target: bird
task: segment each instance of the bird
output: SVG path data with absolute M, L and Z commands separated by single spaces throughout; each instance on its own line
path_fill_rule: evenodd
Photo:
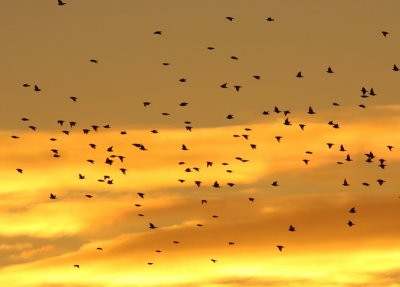
M 382 179 L 378 179 L 377 181 L 380 186 L 382 186 L 385 181 L 386 183 L 386 181 Z
M 49 197 L 51 199 L 56 199 L 56 195 L 52 193 L 51 193 Z
M 158 30 L 158 31 L 153 32 L 153 34 L 158 35 L 162 35 L 162 31 Z
M 259 75 L 253 75 L 254 78 L 258 80 L 261 78 Z
M 311 106 L 310 106 L 307 113 L 310 114 L 316 114 L 313 110 Z
M 356 213 L 356 209 L 357 208 L 353 207 L 349 210 L 349 213 Z
M 103 248 L 99 247 L 95 248 L 98 250 L 101 250 L 102 252 Z
M 214 188 L 220 188 L 220 186 L 218 182 L 216 180 L 213 185 Z
M 150 105 L 152 103 L 148 102 L 143 102 L 144 107 L 146 107 Z
M 234 19 L 235 18 L 231 16 L 227 16 L 226 19 L 230 21 L 233 21 Z
M 153 223 L 149 223 L 149 228 L 152 229 L 156 229 L 157 228 Z
M 93 196 L 89 194 L 86 194 L 85 197 L 90 198 L 94 197 Z
M 271 17 L 267 17 L 266 20 L 270 22 L 275 21 L 275 19 Z
M 38 92 L 42 90 L 36 85 L 34 85 L 34 91 Z
M 140 192 L 136 193 L 140 196 L 138 197 L 144 198 L 144 196 L 145 194 Z
M 79 174 L 79 179 L 85 179 L 85 176 L 81 174 Z
M 304 127 L 307 125 L 303 124 L 299 124 L 299 128 L 300 126 L 301 130 L 304 130 Z
M 309 161 L 308 159 L 303 159 L 303 161 L 307 166 Z
M 354 225 L 356 225 L 351 221 L 349 220 L 347 223 L 348 226 L 351 227 Z
M 279 186 L 278 181 L 275 181 L 270 185 L 275 186 Z
M 302 78 L 303 76 L 301 71 L 297 73 L 296 76 L 298 78 Z
M 231 114 L 228 114 L 226 118 L 228 119 L 232 119 L 235 117 Z
M 194 181 L 194 182 L 198 188 L 199 186 L 200 188 L 200 186 L 202 182 L 200 181 Z
M 94 59 L 90 59 L 90 62 L 97 64 L 98 62 L 98 60 Z
M 23 169 L 19 168 L 15 169 L 18 170 L 16 171 L 22 174 L 23 173 Z
M 216 263 L 218 261 L 215 259 L 209 259 L 214 263 Z
M 182 144 L 181 150 L 186 151 L 190 150 L 186 147 L 186 145 L 185 144 Z
M 292 125 L 288 118 L 286 118 L 284 122 L 284 125 Z
M 389 33 L 390 32 L 384 31 L 381 32 L 384 37 L 386 37 Z
M 392 70 L 396 72 L 400 70 L 399 69 L 394 63 Z
M 239 85 L 234 85 L 235 90 L 238 92 L 239 92 L 239 91 L 242 87 Z
M 25 83 L 21 86 L 26 87 L 30 87 L 31 85 L 27 83 Z
M 281 245 L 278 245 L 276 246 L 281 253 L 283 249 L 285 247 Z
M 327 71 L 325 72 L 330 73 L 334 73 L 331 67 L 328 67 Z
M 291 232 L 295 232 L 296 230 L 294 226 L 292 225 L 290 225 L 288 230 Z
M 222 83 L 224 84 L 220 85 L 221 88 L 227 88 L 227 83 Z
M 279 144 L 280 142 L 280 141 L 282 137 L 283 136 L 275 136 L 275 137 L 278 142 Z
M 247 199 L 251 202 L 254 202 L 254 198 L 250 197 Z
M 238 60 L 239 58 L 236 56 L 231 56 L 230 58 L 234 60 Z
M 274 109 L 275 114 L 276 113 L 280 113 L 281 112 L 278 107 L 275 106 Z
M 78 101 L 77 100 L 77 97 L 73 96 L 71 96 L 70 99 L 74 102 Z
M 342 185 L 345 186 L 349 186 L 349 185 L 346 179 L 345 178 Z
M 392 150 L 394 147 L 390 145 L 389 145 L 386 147 L 390 150 L 388 151 L 392 151 Z
M 73 267 L 78 268 L 80 268 L 80 265 L 76 264 L 74 265 L 73 266 Z

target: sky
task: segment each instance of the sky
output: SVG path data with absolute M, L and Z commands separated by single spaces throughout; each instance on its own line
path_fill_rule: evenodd
M 15 287 L 115 287 L 136 286 L 167 287 L 305 286 L 400 287 L 400 194 L 398 189 L 400 166 L 400 70 L 400 26 L 398 1 L 328 1 L 214 0 L 192 1 L 174 0 L 62 1 L 19 1 L 3 0 L 0 12 L 1 56 L 0 160 L 0 285 Z

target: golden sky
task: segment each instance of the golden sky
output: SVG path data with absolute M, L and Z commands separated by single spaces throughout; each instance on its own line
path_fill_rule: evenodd
M 400 38 L 399 1 L 334 1 L 206 0 L 202 1 L 124 0 L 65 0 L 65 6 L 55 1 L 19 1 L 3 0 L 0 12 L 2 70 L 0 119 L 0 179 L 0 286 L 23 287 L 108 287 L 143 286 L 214 287 L 259 286 L 400 287 L 400 195 L 399 191 L 400 157 L 400 70 Z M 145 151 L 132 144 L 143 144 Z M 150 222 L 158 228 L 149 229 Z M 316 114 L 308 113 L 310 106 Z M 292 224 L 296 231 L 288 231 Z

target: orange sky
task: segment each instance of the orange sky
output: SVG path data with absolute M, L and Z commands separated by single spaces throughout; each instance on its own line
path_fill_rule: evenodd
M 235 0 L 177 1 L 83 1 L 65 0 L 63 7 L 49 1 L 4 1 L 0 13 L 2 68 L 1 86 L 0 147 L 3 152 L 0 162 L 0 286 L 62 287 L 185 286 L 227 287 L 242 286 L 375 286 L 400 286 L 400 198 L 398 180 L 400 169 L 400 103 L 400 71 L 392 71 L 393 64 L 400 68 L 399 1 L 243 1 Z M 361 87 L 375 90 L 376 96 L 361 97 Z M 367 163 L 365 153 L 375 154 L 372 163 Z M 101 182 L 105 175 L 110 177 L 112 184 Z M 133 143 L 143 144 L 147 150 L 139 150 Z M 114 160 L 111 166 L 104 163 L 107 157 Z M 306 114 L 311 105 L 317 114 Z M 61 157 L 55 158 L 52 149 L 56 149 Z M 295 226 L 296 232 L 287 231 L 290 225 Z M 336 130 L 329 121 L 340 124 Z M 334 74 L 325 73 L 330 65 Z M 156 225 L 157 229 L 149 229 L 149 223 Z M 42 91 L 33 91 L 35 83 Z M 287 117 L 292 125 L 283 125 Z M 382 158 L 386 167 L 378 167 Z M 304 78 L 295 77 L 300 70 Z M 217 180 L 221 188 L 212 187 Z M 96 133 L 91 125 L 100 126 Z M 345 178 L 350 186 L 342 186 Z M 280 253 L 276 245 L 284 245 Z M 276 105 L 282 112 L 273 112 Z M 348 213 L 353 206 L 357 213 Z

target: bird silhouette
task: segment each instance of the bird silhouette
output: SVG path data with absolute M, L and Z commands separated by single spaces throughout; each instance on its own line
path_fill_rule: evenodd
M 349 213 L 356 213 L 356 209 L 357 208 L 353 207 L 349 210 Z
M 156 229 L 157 228 L 153 223 L 149 223 L 149 228 L 152 229 Z

